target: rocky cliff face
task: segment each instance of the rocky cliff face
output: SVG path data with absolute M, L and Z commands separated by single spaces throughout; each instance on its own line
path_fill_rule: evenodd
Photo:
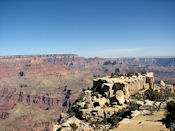
M 1 116 L 0 123 L 4 123 L 1 130 L 10 129 L 22 130 L 26 128 L 39 130 L 40 129 L 48 129 L 49 131 L 52 126 L 54 121 L 56 121 L 56 116 L 53 120 L 48 119 L 43 121 L 42 119 L 36 123 L 32 120 L 28 121 L 28 117 L 32 116 L 33 112 L 31 112 L 22 116 L 12 116 L 10 112 L 14 109 L 18 103 L 33 108 L 33 107 L 50 112 L 50 110 L 54 110 L 58 113 L 59 112 L 66 111 L 75 99 L 78 92 L 79 88 L 75 89 L 75 90 L 70 88 L 70 85 L 75 86 L 79 84 L 81 85 L 80 78 L 70 78 L 79 73 L 79 70 L 75 69 L 71 69 L 69 66 L 81 62 L 81 58 L 75 55 L 45 55 L 43 56 L 24 56 L 2 57 L 0 59 L 0 118 Z M 25 123 L 29 122 L 32 126 L 17 126 L 10 123 L 8 119 L 12 119 L 11 117 L 17 121 L 20 121 L 24 119 L 26 120 L 21 122 Z M 74 79 L 78 79 L 72 83 Z
M 1 108 L 1 111 L 3 107 L 4 109 L 4 110 L 12 108 L 8 106 L 11 104 L 13 105 L 19 102 L 25 105 L 31 105 L 36 106 L 40 108 L 48 110 L 49 109 L 58 109 L 62 110 L 63 108 L 62 103 L 63 105 L 63 100 L 61 96 L 63 96 L 65 97 L 65 101 L 68 101 L 68 103 L 72 103 L 71 96 L 69 94 L 61 95 L 61 94 L 57 96 L 53 93 L 45 94 L 46 93 L 29 94 L 24 91 L 22 91 L 19 89 L 14 88 L 10 89 L 8 88 L 4 88 L 0 90 L 0 96 L 2 101 L 8 101 L 6 102 L 7 108 L 4 104 Z M 61 91 L 65 90 L 63 86 L 62 90 L 59 87 L 60 91 Z M 9 105 L 8 105 L 7 103 L 9 103 Z M 67 96 L 67 100 L 66 98 Z M 66 105 L 65 107 L 67 107 Z
M 72 73 L 70 70 L 72 70 L 71 69 L 64 65 L 70 64 L 71 61 L 70 58 L 68 57 L 71 57 L 73 60 L 76 59 L 75 56 L 70 56 L 65 57 L 65 61 L 63 61 L 64 57 L 62 56 L 61 58 L 61 56 L 57 58 L 56 57 L 50 58 L 45 56 L 43 57 L 36 56 L 30 57 L 24 56 L 22 57 L 17 58 L 15 57 L 13 58 L 9 57 L 1 58 L 0 61 L 0 79 L 6 77 L 10 77 L 14 76 L 19 75 L 22 77 L 24 75 L 32 74 L 33 76 L 34 74 L 41 75 L 53 75 L 65 73 L 67 72 Z

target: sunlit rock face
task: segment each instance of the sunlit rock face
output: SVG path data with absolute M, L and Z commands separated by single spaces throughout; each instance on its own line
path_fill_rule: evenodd
M 111 76 L 102 77 L 97 79 L 94 79 L 93 82 L 93 86 L 96 90 L 100 90 L 102 92 L 108 92 L 108 90 L 111 95 L 112 90 L 115 92 L 119 91 L 117 90 L 122 90 L 124 93 L 126 99 L 127 99 L 132 95 L 136 94 L 137 92 L 141 90 L 145 90 L 149 88 L 153 88 L 154 80 L 154 74 L 153 72 L 149 72 L 144 75 L 138 74 L 138 76 L 126 77 L 128 76 L 117 77 L 111 78 Z

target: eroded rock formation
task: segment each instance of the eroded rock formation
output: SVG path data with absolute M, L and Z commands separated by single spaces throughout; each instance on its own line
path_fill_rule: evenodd
M 118 111 L 125 108 L 129 102 L 130 97 L 140 92 L 142 92 L 150 88 L 153 88 L 154 81 L 154 77 L 153 73 L 147 73 L 144 75 L 142 75 L 138 73 L 137 75 L 129 76 L 125 75 L 121 77 L 115 77 L 111 78 L 111 76 L 103 77 L 94 79 L 93 82 L 93 87 L 89 90 L 84 91 L 82 94 L 69 109 L 68 114 L 61 114 L 57 124 L 55 125 L 53 129 L 54 131 L 59 130 L 65 131 L 74 129 L 70 126 L 73 124 L 77 126 L 77 130 L 81 131 L 82 130 L 90 131 L 95 130 L 110 130 L 108 129 L 112 126 L 104 122 L 107 120 L 107 118 L 109 122 L 110 120 L 116 113 Z M 130 115 L 130 117 L 134 117 L 139 113 L 137 112 L 133 112 L 127 111 Z M 84 125 L 84 127 L 82 126 L 80 125 Z M 144 104 L 141 105 L 144 106 Z

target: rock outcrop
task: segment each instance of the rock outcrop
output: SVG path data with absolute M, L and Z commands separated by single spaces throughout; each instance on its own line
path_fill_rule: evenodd
M 116 94 L 116 98 L 119 104 L 122 104 L 120 105 L 124 104 L 125 100 L 123 91 L 121 90 L 117 90 Z
M 165 87 L 166 85 L 164 81 L 162 80 L 161 79 L 160 84 L 161 86 Z
M 130 97 L 130 96 L 135 94 L 139 91 L 144 90 L 149 88 L 153 88 L 154 80 L 154 74 L 151 72 L 150 72 L 143 75 L 139 74 L 138 76 L 134 75 L 130 77 L 125 76 L 110 78 L 112 77 L 108 76 L 96 79 L 93 80 L 93 86 L 96 90 L 100 90 L 101 93 L 102 91 L 104 95 L 108 95 L 111 94 L 112 96 L 113 92 L 115 92 L 119 90 L 122 90 L 124 93 L 126 99 Z M 108 92 L 109 94 L 106 93 Z
M 152 88 L 154 83 L 154 78 L 153 73 L 148 73 L 144 75 L 142 75 L 138 73 L 138 75 L 129 76 L 125 75 L 124 76 L 111 78 L 110 76 L 105 77 L 97 78 L 93 80 L 93 87 L 90 89 L 83 92 L 80 97 L 79 97 L 68 111 L 68 114 L 61 114 L 57 124 L 54 126 L 53 130 L 55 131 L 60 130 L 65 131 L 74 129 L 70 126 L 73 124 L 76 125 L 76 129 L 80 131 L 84 130 L 88 131 L 97 130 L 110 130 L 108 129 L 112 126 L 106 123 L 105 125 L 106 118 L 109 122 L 117 112 L 127 107 L 127 104 L 131 96 L 135 95 L 137 93 L 142 92 L 148 89 L 148 88 Z M 140 114 L 138 111 L 133 112 L 129 111 L 126 111 L 131 115 L 127 117 L 134 117 Z M 147 101 L 147 105 L 151 102 Z M 144 103 L 142 103 L 142 106 L 144 106 Z

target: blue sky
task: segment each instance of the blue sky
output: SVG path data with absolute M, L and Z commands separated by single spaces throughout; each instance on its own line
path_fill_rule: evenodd
M 0 55 L 13 55 L 36 54 L 77 54 L 86 57 L 127 57 L 160 56 L 175 56 L 175 0 L 0 0 Z

